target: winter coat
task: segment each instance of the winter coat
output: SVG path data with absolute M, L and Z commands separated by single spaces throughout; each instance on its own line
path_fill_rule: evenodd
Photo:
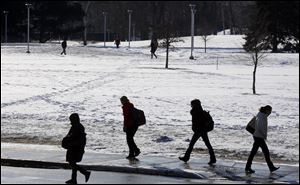
M 268 124 L 267 117 L 268 115 L 264 113 L 260 112 L 259 112 L 256 117 L 255 130 L 255 132 L 253 134 L 254 137 L 262 138 L 263 139 L 267 139 L 267 130 Z
M 73 162 L 80 162 L 82 159 L 84 153 L 84 149 L 86 144 L 86 135 L 85 130 L 82 124 L 80 123 L 76 123 L 78 124 L 73 124 L 69 131 L 67 135 L 64 139 L 66 138 L 68 145 L 68 147 L 66 157 L 66 161 Z
M 134 125 L 133 112 L 134 105 L 132 103 L 128 102 L 126 103 L 122 106 L 124 119 L 124 132 L 125 132 L 129 129 L 133 129 L 137 126 Z
M 203 109 L 201 108 L 192 108 L 192 110 L 190 112 L 192 116 L 192 128 L 193 132 L 197 133 L 201 132 L 205 132 L 205 118 L 203 113 Z
M 63 41 L 61 45 L 63 46 L 61 47 L 65 49 L 67 46 L 67 42 L 65 41 Z
M 152 40 L 150 47 L 151 45 L 151 51 L 149 52 L 154 53 L 155 53 L 155 50 L 156 52 L 158 45 L 157 47 L 157 42 L 153 42 Z

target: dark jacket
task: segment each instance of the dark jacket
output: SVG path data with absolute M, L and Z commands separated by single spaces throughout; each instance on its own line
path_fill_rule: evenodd
M 151 51 L 149 52 L 153 53 L 157 50 L 158 44 L 156 41 L 152 41 L 150 45 L 151 47 Z
M 72 126 L 66 137 L 67 139 L 68 137 L 69 148 L 68 146 L 66 157 L 66 161 L 73 162 L 80 162 L 82 159 L 84 153 L 84 149 L 86 144 L 86 135 L 85 130 L 82 124 L 80 123 L 75 123 L 77 124 L 72 124 Z
M 134 105 L 132 103 L 128 102 L 126 103 L 122 106 L 124 119 L 124 130 L 126 133 L 126 130 L 135 128 L 133 116 L 133 111 Z
M 64 40 L 61 45 L 63 46 L 61 47 L 65 49 L 67 46 L 67 42 Z
M 190 112 L 192 116 L 192 128 L 193 132 L 199 133 L 200 132 L 205 132 L 205 124 L 204 126 L 206 118 L 204 116 L 202 107 L 194 107 Z

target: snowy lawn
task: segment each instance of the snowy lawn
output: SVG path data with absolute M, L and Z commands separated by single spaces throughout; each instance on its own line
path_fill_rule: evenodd
M 149 41 L 141 41 L 131 42 L 131 48 L 127 48 L 127 43 L 122 42 L 119 49 L 113 47 L 113 43 L 107 43 L 108 48 L 103 48 L 103 43 L 97 43 L 84 47 L 76 42 L 69 42 L 66 56 L 60 55 L 61 48 L 58 43 L 41 44 L 33 43 L 30 48 L 31 54 L 26 54 L 26 44 L 13 44 L 1 45 L 1 140 L 8 142 L 42 143 L 59 145 L 62 138 L 68 131 L 70 127 L 68 117 L 72 112 L 78 112 L 85 127 L 88 135 L 87 149 L 107 153 L 122 153 L 127 154 L 128 150 L 124 134 L 122 130 L 122 111 L 119 98 L 125 94 L 136 107 L 142 109 L 146 113 L 147 124 L 139 129 L 135 138 L 144 155 L 161 155 L 178 156 L 184 152 L 188 145 L 192 135 L 191 126 L 190 101 L 196 97 L 201 100 L 203 108 L 210 111 L 215 121 L 215 129 L 209 133 L 210 140 L 216 152 L 217 157 L 241 159 L 247 159 L 252 146 L 253 140 L 251 136 L 245 129 L 247 123 L 258 111 L 258 107 L 270 104 L 273 108 L 273 112 L 269 118 L 268 145 L 273 159 L 299 162 L 299 54 L 268 54 L 258 68 L 256 85 L 257 95 L 252 95 L 252 79 L 253 65 L 248 55 L 241 48 L 243 41 L 242 36 L 228 36 L 213 36 L 208 42 L 209 49 L 204 54 L 203 45 L 199 37 L 196 37 L 194 55 L 196 60 L 189 60 L 190 52 L 190 38 L 186 37 L 184 43 L 175 43 L 177 47 L 170 54 L 169 69 L 165 69 L 165 49 L 159 48 L 157 52 L 159 59 L 150 59 Z M 196 145 L 192 157 L 200 157 L 209 153 L 201 139 Z M 217 70 L 216 61 L 219 65 Z

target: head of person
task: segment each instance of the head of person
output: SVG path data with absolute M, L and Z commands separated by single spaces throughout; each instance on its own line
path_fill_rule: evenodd
M 129 102 L 128 98 L 126 96 L 122 96 L 120 99 L 120 100 L 122 104 L 123 105 Z
M 259 111 L 263 113 L 268 115 L 269 116 L 270 115 L 272 111 L 272 107 L 269 105 L 267 105 L 263 107 L 260 107 Z
M 191 101 L 191 107 L 194 108 L 201 108 L 201 103 L 199 99 L 195 99 Z
M 78 114 L 76 113 L 72 113 L 69 118 L 71 122 L 71 125 L 75 125 L 80 123 L 80 119 Z

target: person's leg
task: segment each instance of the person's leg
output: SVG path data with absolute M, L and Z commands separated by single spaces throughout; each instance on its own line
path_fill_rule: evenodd
M 207 132 L 204 132 L 200 135 L 202 135 L 202 138 L 209 151 L 210 157 L 210 159 L 209 164 L 216 163 L 216 159 L 215 156 L 214 151 L 211 145 L 208 137 Z
M 262 138 L 259 143 L 263 153 L 268 166 L 270 171 L 271 171 L 271 172 L 276 170 L 279 168 L 276 168 L 270 158 L 270 155 L 268 147 L 266 143 Z
M 135 145 L 133 137 L 134 135 L 134 131 L 133 133 L 132 129 L 128 129 L 126 132 L 126 136 L 127 142 L 129 149 L 129 156 L 127 157 L 134 157 Z
M 157 59 L 157 56 L 154 52 L 153 54 Z
M 183 162 L 187 162 L 190 158 L 190 155 L 192 151 L 195 144 L 200 137 L 202 135 L 199 133 L 194 133 L 190 142 L 188 149 L 187 149 L 185 154 L 184 157 L 179 157 L 179 159 L 185 161 Z
M 71 179 L 65 182 L 68 184 L 77 184 L 77 166 L 75 162 L 69 162 L 70 168 L 71 166 L 72 172 Z
M 247 161 L 245 169 L 247 170 L 245 171 L 250 170 L 253 174 L 254 172 L 252 169 L 251 171 L 251 167 L 253 159 L 257 152 L 259 148 L 259 146 L 258 142 L 254 137 L 254 141 L 253 146 Z

